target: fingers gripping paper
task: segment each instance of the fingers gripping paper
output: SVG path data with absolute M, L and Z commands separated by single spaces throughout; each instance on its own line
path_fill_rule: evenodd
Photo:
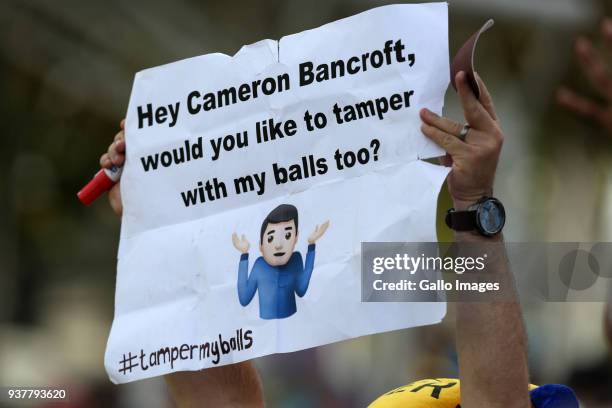
M 136 75 L 126 120 L 127 159 L 121 185 L 124 208 L 118 263 L 115 316 L 104 361 L 112 381 L 121 383 L 181 370 L 193 370 L 233 363 L 273 353 L 293 351 L 369 334 L 439 322 L 445 313 L 445 304 L 360 303 L 360 242 L 365 241 L 435 241 L 436 198 L 448 170 L 418 160 L 443 154 L 421 134 L 418 113 L 423 106 L 441 114 L 444 94 L 449 82 L 447 7 L 445 3 L 382 7 L 308 31 L 243 47 L 236 55 L 209 54 L 142 71 Z

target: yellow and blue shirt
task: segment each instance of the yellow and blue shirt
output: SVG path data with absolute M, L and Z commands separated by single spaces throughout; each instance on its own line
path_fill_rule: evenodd
M 460 381 L 456 379 L 440 378 L 442 379 L 428 379 L 415 382 L 405 386 L 394 389 L 381 396 L 370 404 L 369 408 L 460 408 Z M 532 403 L 535 408 L 579 408 L 579 403 L 573 391 L 566 386 L 554 384 L 539 386 L 530 385 L 529 389 Z

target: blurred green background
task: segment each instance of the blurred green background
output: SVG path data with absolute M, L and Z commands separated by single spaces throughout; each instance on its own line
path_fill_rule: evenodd
M 72 398 L 64 407 L 172 407 L 161 378 L 119 386 L 112 385 L 104 373 L 103 354 L 113 315 L 116 256 L 120 224 L 104 198 L 86 209 L 74 195 L 98 169 L 98 160 L 114 136 L 126 110 L 134 74 L 141 69 L 215 51 L 233 54 L 244 44 L 305 30 L 388 2 L 359 0 L 181 1 L 148 1 L 4 0 L 0 2 L 0 302 L 0 386 L 67 386 Z M 451 54 L 491 16 L 497 25 L 482 38 L 476 57 L 477 68 L 492 92 L 507 137 L 496 183 L 496 195 L 504 201 L 510 218 L 505 233 L 507 241 L 612 241 L 612 140 L 601 130 L 555 106 L 554 93 L 559 84 L 568 84 L 587 94 L 592 92 L 573 59 L 573 40 L 580 33 L 595 39 L 601 17 L 612 14 L 612 1 L 598 0 L 450 0 L 450 44 Z M 382 393 L 419 378 L 457 376 L 452 309 L 442 325 L 366 337 L 306 351 L 258 359 L 270 407 L 362 407 Z M 603 303 L 544 304 L 525 306 L 534 383 L 563 382 L 574 386 L 587 407 L 612 407 L 612 375 L 609 352 L 602 333 Z M 453 91 L 448 91 L 446 114 L 460 121 L 462 115 Z M 440 212 L 451 206 L 445 191 L 440 197 Z M 450 240 L 449 230 L 440 226 L 440 240 Z

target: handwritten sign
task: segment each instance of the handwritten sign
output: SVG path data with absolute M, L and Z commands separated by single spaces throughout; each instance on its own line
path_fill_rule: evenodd
M 194 370 L 241 361 L 273 353 L 293 351 L 369 334 L 439 322 L 446 311 L 443 303 L 361 303 L 359 258 L 361 241 L 435 241 L 436 198 L 448 170 L 419 160 L 444 154 L 421 134 L 418 113 L 423 106 L 440 113 L 449 80 L 447 3 L 384 6 L 276 41 L 266 40 L 242 47 L 235 55 L 209 54 L 142 71 L 136 75 L 127 114 L 126 127 L 127 158 L 121 184 L 124 207 L 118 265 L 115 315 L 104 363 L 113 382 L 121 383 L 182 370 Z

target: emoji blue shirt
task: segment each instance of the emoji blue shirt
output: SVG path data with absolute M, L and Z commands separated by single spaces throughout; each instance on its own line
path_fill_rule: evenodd
M 314 266 L 315 254 L 315 243 L 308 246 L 305 265 L 300 253 L 296 251 L 285 265 L 279 266 L 271 266 L 261 257 L 257 258 L 249 275 L 248 272 L 248 254 L 242 254 L 239 264 L 238 273 L 238 297 L 242 306 L 247 306 L 251 301 L 258 290 L 259 300 L 260 318 L 265 319 L 278 319 L 288 317 L 296 313 L 296 306 L 295 295 L 303 297 L 307 291 Z

